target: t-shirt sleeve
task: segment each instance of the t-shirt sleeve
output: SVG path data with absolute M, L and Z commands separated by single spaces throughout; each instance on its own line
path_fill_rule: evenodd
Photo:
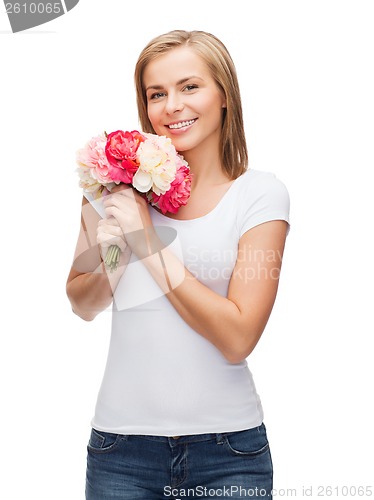
M 288 191 L 285 185 L 272 173 L 263 172 L 254 179 L 248 179 L 249 181 L 244 188 L 239 203 L 240 208 L 238 218 L 238 227 L 240 237 L 251 228 L 263 223 L 274 220 L 284 220 L 288 222 L 287 235 L 290 228 L 290 220 L 289 216 L 290 206 L 290 199 Z

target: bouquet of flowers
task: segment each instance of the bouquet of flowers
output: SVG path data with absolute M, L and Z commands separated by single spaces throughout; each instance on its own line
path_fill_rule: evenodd
M 118 130 L 109 134 L 105 133 L 91 138 L 83 148 L 77 151 L 77 161 L 80 187 L 97 199 L 109 193 L 114 186 L 123 183 L 131 186 L 144 195 L 150 204 L 160 209 L 162 213 L 176 213 L 181 206 L 186 204 L 190 196 L 191 184 L 191 174 L 187 162 L 176 151 L 168 137 L 136 131 L 126 131 Z M 111 272 L 117 268 L 121 249 L 116 245 L 112 245 L 108 250 L 105 261 Z

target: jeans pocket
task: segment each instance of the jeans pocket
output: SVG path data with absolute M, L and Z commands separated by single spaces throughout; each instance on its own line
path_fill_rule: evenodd
M 106 453 L 111 451 L 115 449 L 119 444 L 126 436 L 119 434 L 114 434 L 96 430 L 92 428 L 90 437 L 87 448 L 89 452 L 90 451 L 96 453 Z
M 250 429 L 235 432 L 224 435 L 224 443 L 231 455 L 240 456 L 251 458 L 257 457 L 269 451 L 269 445 L 264 424 L 261 424 L 261 426 Z

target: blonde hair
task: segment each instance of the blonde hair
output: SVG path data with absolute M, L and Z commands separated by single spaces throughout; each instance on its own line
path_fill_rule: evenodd
M 227 107 L 223 109 L 220 149 L 221 162 L 225 171 L 231 179 L 237 178 L 247 169 L 248 157 L 244 128 L 241 100 L 236 70 L 230 54 L 222 42 L 212 34 L 201 31 L 193 31 L 175 30 L 152 39 L 142 51 L 136 64 L 134 77 L 136 89 L 139 121 L 144 132 L 155 133 L 148 117 L 147 108 L 147 99 L 143 79 L 145 68 L 149 62 L 175 48 L 187 46 L 195 51 L 207 65 L 215 82 L 224 95 Z

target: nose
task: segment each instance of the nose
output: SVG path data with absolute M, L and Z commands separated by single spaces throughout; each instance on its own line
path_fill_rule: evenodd
M 165 109 L 167 114 L 171 115 L 179 111 L 183 110 L 184 105 L 180 95 L 179 93 L 171 92 L 168 93 L 166 103 Z

